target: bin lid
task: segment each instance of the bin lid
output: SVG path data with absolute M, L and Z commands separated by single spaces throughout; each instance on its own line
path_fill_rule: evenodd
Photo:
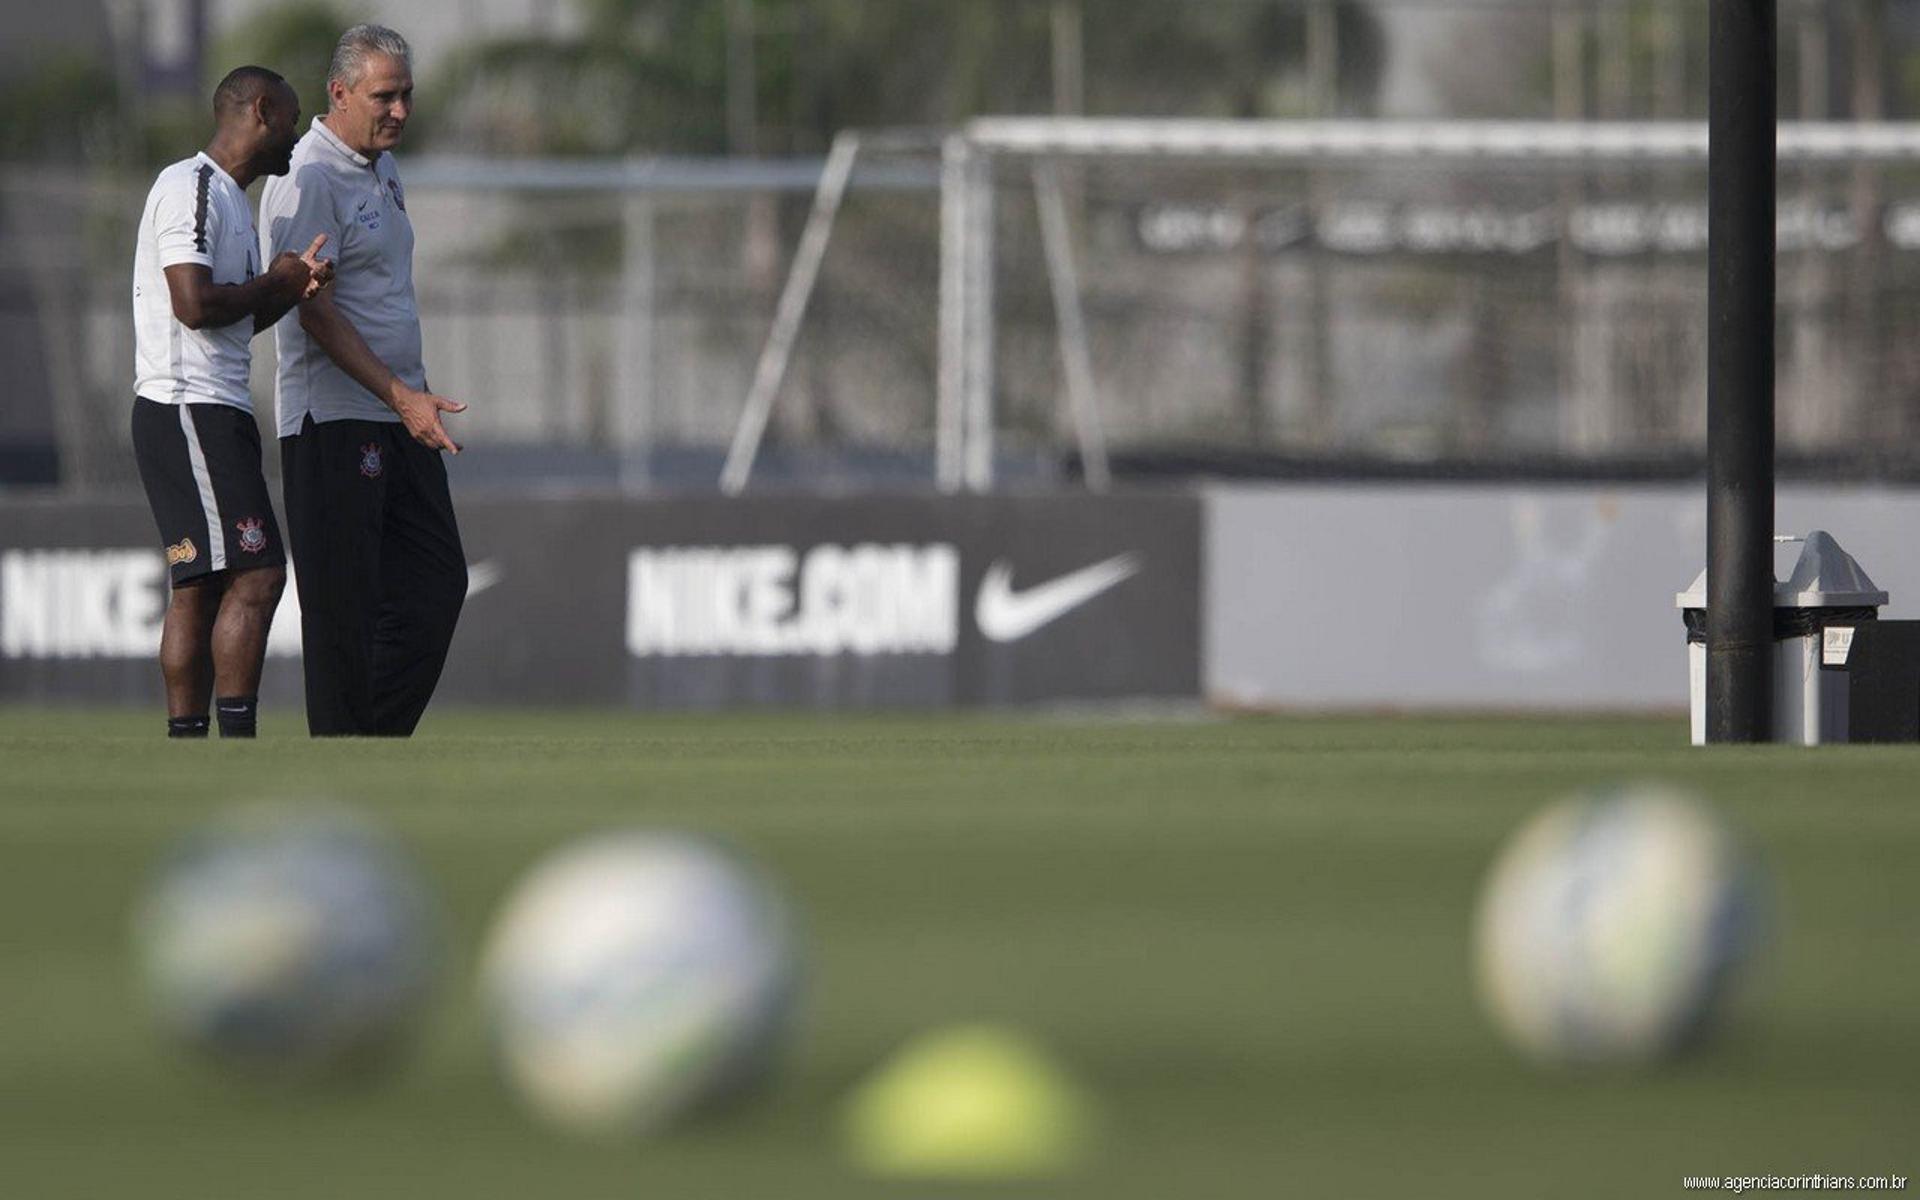
M 1802 545 L 1797 559 L 1786 581 L 1775 579 L 1774 606 L 1786 608 L 1836 607 L 1879 607 L 1888 603 L 1888 593 L 1878 588 L 1856 561 L 1828 532 L 1816 530 L 1803 537 L 1775 537 L 1778 546 Z M 1706 608 L 1706 573 L 1703 569 L 1687 590 L 1676 595 L 1675 608 Z

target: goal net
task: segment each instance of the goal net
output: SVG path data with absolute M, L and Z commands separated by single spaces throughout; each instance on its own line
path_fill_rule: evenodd
M 1259 122 L 1006 118 L 977 120 L 943 140 L 934 435 L 945 486 L 991 487 L 997 464 L 1054 452 L 1094 469 L 1108 456 L 1135 469 L 1354 469 L 1403 462 L 1474 470 L 1690 470 L 1705 446 L 1708 132 L 1697 123 Z M 1920 126 L 1782 125 L 1779 162 L 1778 403 L 1782 467 L 1826 465 L 1860 475 L 1909 472 L 1920 408 L 1920 154 Z M 861 153 L 899 152 L 884 139 Z

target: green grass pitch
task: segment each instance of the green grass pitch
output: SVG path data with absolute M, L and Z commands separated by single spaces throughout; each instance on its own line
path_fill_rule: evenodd
M 0 1196 L 41 1198 L 720 1198 L 735 1200 L 1016 1194 L 1121 1197 L 1678 1195 L 1683 1174 L 1920 1174 L 1920 752 L 1907 748 L 1687 748 L 1682 720 L 1273 719 L 1108 721 L 1060 717 L 784 717 L 435 713 L 408 743 L 308 742 L 289 713 L 271 713 L 256 744 L 167 745 L 156 713 L 0 712 Z M 805 916 L 811 973 L 802 1036 L 776 1087 L 756 1104 L 648 1145 L 580 1146 L 526 1121 L 495 1080 L 471 995 L 474 958 L 489 913 L 517 874 L 546 849 L 587 831 L 633 825 L 698 829 L 729 837 L 783 879 Z M 147 870 L 170 838 L 235 800 L 311 795 L 362 804 L 413 847 L 445 908 L 449 937 L 443 984 L 422 1041 L 404 1067 L 379 1084 L 302 1092 L 235 1084 L 175 1055 L 145 1027 L 126 952 L 129 913 Z M 1536 806 L 1581 786 L 1642 777 L 1696 786 L 1748 834 L 1773 876 L 1773 937 L 1721 1036 L 1699 1057 L 1643 1076 L 1545 1076 L 1510 1056 L 1481 1019 L 1471 994 L 1467 931 L 1479 879 L 1500 839 Z M 835 1139 L 839 1102 L 851 1083 L 909 1033 L 976 1017 L 1012 1021 L 1050 1042 L 1102 1104 L 1102 1152 L 1081 1178 L 1031 1189 L 884 1186 L 851 1176 Z

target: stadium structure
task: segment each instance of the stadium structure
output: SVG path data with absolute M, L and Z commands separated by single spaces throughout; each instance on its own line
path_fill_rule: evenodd
M 447 684 L 475 702 L 583 701 L 669 707 L 930 705 L 1144 699 L 1250 708 L 1677 710 L 1689 706 L 1686 633 L 1670 604 L 1703 565 L 1708 129 L 1690 123 L 1282 122 L 986 118 L 946 131 L 847 131 L 820 165 L 491 163 L 426 159 L 409 176 L 422 219 L 466 238 L 421 275 L 436 383 L 453 394 L 504 397 L 475 407 L 456 479 L 468 507 L 475 593 Z M 1899 612 L 1907 580 L 1909 341 L 1897 332 L 1920 253 L 1920 199 L 1903 190 L 1920 138 L 1909 124 L 1787 123 L 1781 127 L 1781 535 L 1830 531 Z M 46 283 L 48 306 L 102 334 L 67 356 L 61 467 L 84 492 L 19 500 L 0 613 L 8 693 L 21 699 L 135 699 L 159 612 L 138 506 L 84 485 L 117 469 L 113 445 L 78 435 L 125 338 L 107 301 Z M 590 274 L 459 265 L 528 211 L 616 238 Z M 1056 583 L 1079 601 L 1031 628 L 991 617 Z M 276 623 L 276 687 L 296 696 L 297 621 Z M 716 291 L 690 265 L 730 259 L 758 291 Z M 785 219 L 796 247 L 783 275 L 763 241 Z M 548 553 L 589 566 L 565 581 L 541 565 Z M 1791 575 L 1798 544 L 1784 544 L 1776 574 Z
M 1886 120 L 1916 17 L 1884 0 L 1793 0 L 1801 114 L 1861 117 L 1772 125 L 1771 102 L 1747 107 L 1746 166 L 1778 157 L 1776 183 L 1737 196 L 1758 255 L 1726 274 L 1725 138 L 1704 124 L 1623 118 L 1693 112 L 1706 7 L 1624 0 L 1191 0 L 1181 5 L 877 0 L 472 1 L 368 11 L 421 32 L 480 25 L 461 120 L 592 134 L 652 115 L 600 102 L 622 88 L 726 108 L 728 158 L 401 156 L 433 387 L 465 402 L 451 472 L 470 578 L 451 659 L 417 737 L 306 737 L 297 588 L 287 588 L 270 641 L 257 740 L 162 741 L 155 655 L 169 586 L 127 446 L 126 254 L 146 182 L 129 164 L 0 156 L 0 978 L 0 1195 L 28 1197 L 846 1197 L 1012 1190 L 1054 1196 L 1614 1197 L 1674 1191 L 1907 1190 L 1920 997 L 1912 745 L 1920 733 L 1920 441 L 1920 125 Z M 977 118 L 992 105 L 875 105 L 804 130 L 806 158 L 756 157 L 756 87 L 843 113 L 809 75 L 856 39 L 914 88 L 968 51 L 1031 90 L 1049 50 L 1060 112 L 1111 99 L 1072 74 L 1123 10 L 1161 33 L 1112 61 L 1154 85 L 1187 24 L 1247 37 L 1258 93 L 1181 111 L 1346 114 L 1340 37 L 1456 23 L 1486 42 L 1425 46 L 1494 112 L 1525 82 L 1536 121 Z M 1761 554 L 1780 582 L 1761 637 L 1779 746 L 1705 750 L 1715 625 L 1707 565 L 1728 354 L 1779 418 L 1747 422 Z M 28 11 L 0 52 L 0 100 L 21 63 L 119 26 L 143 36 L 82 99 L 194 94 L 203 40 L 177 35 L 245 9 L 291 37 L 334 38 L 332 15 L 269 0 Z M 1770 37 L 1773 0 L 1710 0 L 1714 17 Z M 0 109 L 0 136 L 43 125 L 33 105 Z M 695 67 L 657 48 L 669 33 L 711 53 Z M 1726 311 L 1772 319 L 1728 338 Z M 254 396 L 273 385 L 260 340 Z

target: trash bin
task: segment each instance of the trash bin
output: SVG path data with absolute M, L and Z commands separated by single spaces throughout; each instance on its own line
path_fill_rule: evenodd
M 1878 618 L 1878 610 L 1888 602 L 1888 594 L 1877 588 L 1857 562 L 1825 531 L 1815 531 L 1804 537 L 1775 537 L 1780 552 L 1799 546 L 1799 555 L 1785 581 L 1776 580 L 1774 590 L 1773 742 L 1813 745 L 1848 741 L 1849 664 L 1855 627 Z M 1706 741 L 1706 573 L 1703 569 L 1690 588 L 1676 597 L 1687 631 L 1692 743 L 1699 746 Z
M 1849 742 L 1920 743 L 1920 621 L 1883 618 L 1857 627 L 1847 666 L 1849 681 Z

